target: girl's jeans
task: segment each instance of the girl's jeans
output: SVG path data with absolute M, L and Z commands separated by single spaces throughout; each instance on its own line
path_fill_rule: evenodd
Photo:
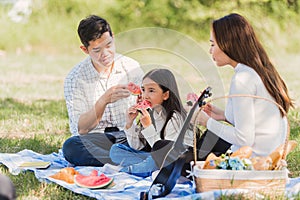
M 132 174 L 138 176 L 145 177 L 150 176 L 153 171 L 158 170 L 158 168 L 155 163 L 150 153 L 151 152 L 148 152 L 136 150 L 124 144 L 113 144 L 111 148 L 110 153 L 110 157 L 112 161 L 116 164 L 120 165 L 123 167 L 120 171 Z

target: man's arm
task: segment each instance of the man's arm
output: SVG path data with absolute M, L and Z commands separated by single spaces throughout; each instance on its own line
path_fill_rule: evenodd
M 108 89 L 96 102 L 94 107 L 85 113 L 81 114 L 79 118 L 78 125 L 78 133 L 81 134 L 86 134 L 91 130 L 97 126 L 102 117 L 106 107 L 109 103 L 112 103 L 117 101 L 121 99 L 129 97 L 130 93 L 127 87 L 127 85 L 117 85 Z

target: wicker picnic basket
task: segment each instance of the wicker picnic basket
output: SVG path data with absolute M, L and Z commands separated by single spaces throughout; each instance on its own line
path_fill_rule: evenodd
M 194 161 L 191 162 L 192 173 L 193 175 L 194 184 L 196 188 L 196 192 L 205 192 L 215 190 L 240 189 L 245 189 L 247 190 L 242 190 L 247 198 L 254 199 L 258 196 L 262 195 L 271 199 L 274 199 L 284 195 L 286 182 L 288 177 L 288 171 L 286 168 L 279 170 L 234 170 L 212 169 L 202 169 L 204 161 L 197 161 L 196 134 L 194 134 Z M 287 119 L 287 132 L 284 144 L 284 151 L 281 159 L 286 160 L 286 151 L 288 143 L 290 131 L 290 127 Z M 284 114 L 286 116 L 285 112 L 281 106 L 269 99 L 265 99 L 277 105 Z M 245 95 L 230 95 L 232 96 L 219 97 L 224 98 L 240 97 Z M 257 98 L 264 99 L 260 97 L 247 95 L 247 97 Z M 200 108 L 197 114 L 201 111 L 202 108 Z M 208 102 L 210 102 L 217 99 L 213 99 Z

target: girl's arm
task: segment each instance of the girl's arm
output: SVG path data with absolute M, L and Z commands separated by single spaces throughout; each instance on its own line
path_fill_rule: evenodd
M 133 148 L 138 150 L 143 148 L 145 145 L 141 142 L 140 138 L 142 127 L 141 120 L 140 122 L 141 115 L 139 115 L 137 109 L 134 107 L 136 106 L 133 106 L 129 108 L 126 114 L 126 124 L 124 130 L 124 131 L 126 135 L 129 146 Z

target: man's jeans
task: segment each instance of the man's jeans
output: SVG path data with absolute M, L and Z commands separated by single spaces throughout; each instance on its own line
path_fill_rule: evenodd
M 117 142 L 122 142 L 126 141 L 126 137 L 124 131 L 116 131 L 118 132 L 100 133 L 94 133 L 83 135 L 70 137 L 64 142 L 62 150 L 65 158 L 68 162 L 77 166 L 102 166 L 106 163 L 113 164 L 109 156 L 109 152 L 112 145 Z

